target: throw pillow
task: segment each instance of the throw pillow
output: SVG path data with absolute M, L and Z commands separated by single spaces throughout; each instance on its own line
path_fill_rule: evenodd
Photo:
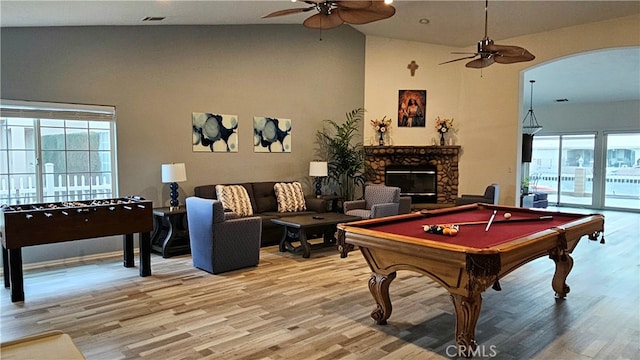
M 225 209 L 228 209 L 234 212 L 240 216 L 252 216 L 253 212 L 249 196 L 245 188 L 240 185 L 216 185 L 216 193 L 217 199 L 221 201 Z
M 294 182 L 290 183 L 275 183 L 274 188 L 278 205 L 278 212 L 287 212 L 306 211 L 306 205 L 301 184 L 298 182 Z

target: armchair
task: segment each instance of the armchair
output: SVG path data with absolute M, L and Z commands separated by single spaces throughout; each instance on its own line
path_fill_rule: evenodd
M 400 188 L 381 185 L 370 185 L 364 187 L 364 199 L 351 201 L 347 201 L 343 202 L 344 212 L 347 215 L 358 216 L 364 219 L 371 218 L 375 218 L 396 215 L 399 213 L 400 199 Z
M 241 218 L 232 212 L 224 212 L 221 201 L 194 197 L 185 199 L 192 258 L 194 267 L 216 274 L 224 272 L 257 265 L 259 261 L 260 245 L 262 226 L 260 217 L 247 217 Z
M 454 201 L 456 206 L 457 206 L 475 203 L 481 203 L 498 204 L 499 198 L 499 185 L 495 183 L 487 186 L 483 195 L 474 195 L 464 194 L 460 197 Z

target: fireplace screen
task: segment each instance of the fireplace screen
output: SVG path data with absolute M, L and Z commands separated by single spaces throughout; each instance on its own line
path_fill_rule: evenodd
M 435 168 L 415 167 L 387 167 L 385 170 L 385 185 L 400 187 L 402 196 L 412 196 L 412 202 L 419 203 L 437 203 L 437 173 Z

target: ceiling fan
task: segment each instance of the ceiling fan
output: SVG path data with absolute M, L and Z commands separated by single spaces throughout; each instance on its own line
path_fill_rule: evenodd
M 519 62 L 532 61 L 536 57 L 526 49 L 518 46 L 506 45 L 499 45 L 494 43 L 487 35 L 488 4 L 488 0 L 485 0 L 485 27 L 484 38 L 477 43 L 477 53 L 469 53 L 453 52 L 453 54 L 473 54 L 472 56 L 468 56 L 444 62 L 439 65 L 467 59 L 474 59 L 466 64 L 465 66 L 469 68 L 476 68 L 480 69 L 491 65 L 494 63 L 509 64 Z M 477 55 L 479 58 L 475 59 Z
M 317 13 L 306 19 L 302 24 L 306 27 L 314 29 L 329 29 L 334 28 L 344 23 L 359 25 L 389 18 L 395 14 L 395 8 L 381 0 L 360 1 L 344 0 L 328 0 L 324 1 L 320 0 L 308 0 L 303 2 L 312 6 L 304 8 L 296 8 L 277 11 L 264 16 L 262 18 L 268 18 L 311 11 L 315 9 Z

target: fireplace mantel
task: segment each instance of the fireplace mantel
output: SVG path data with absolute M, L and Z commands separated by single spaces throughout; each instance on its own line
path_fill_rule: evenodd
M 458 196 L 458 179 L 459 175 L 458 166 L 458 159 L 460 150 L 460 146 L 364 146 L 367 180 L 369 183 L 380 184 L 384 184 L 385 174 L 385 167 L 390 166 L 423 167 L 429 165 L 437 168 L 437 176 L 438 180 L 437 193 L 437 204 L 453 204 Z
M 364 146 L 365 155 L 382 154 L 397 154 L 424 155 L 428 153 L 431 154 L 451 154 L 455 153 L 456 157 L 459 154 L 460 146 Z

